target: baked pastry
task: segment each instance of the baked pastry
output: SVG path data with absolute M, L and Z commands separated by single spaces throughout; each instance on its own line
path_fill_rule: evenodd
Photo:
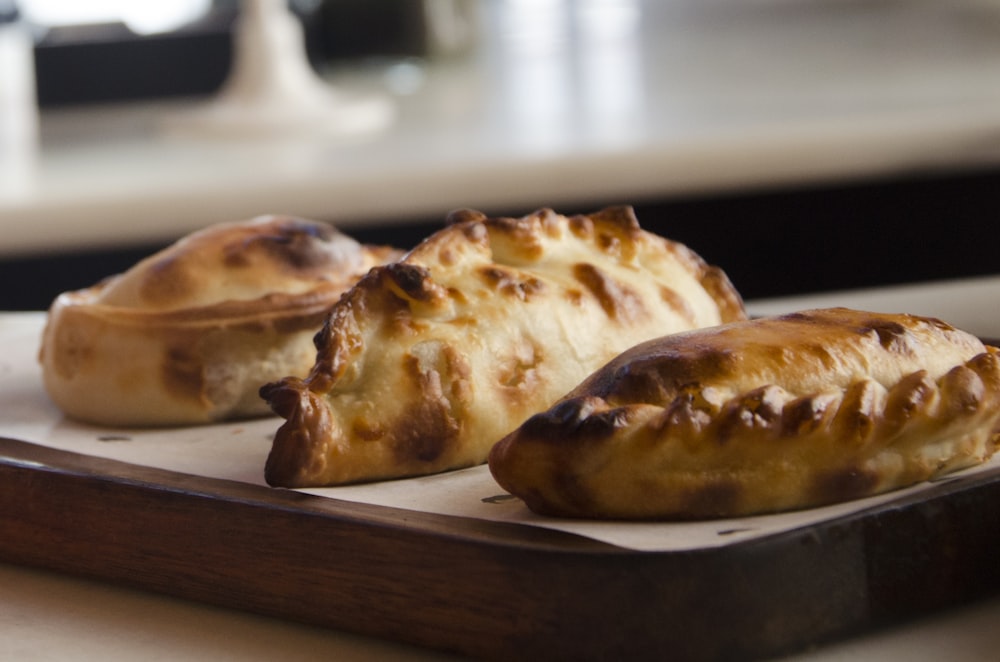
M 51 305 L 40 352 L 44 384 L 52 400 L 69 416 L 87 422 L 113 426 L 154 426 L 192 424 L 269 414 L 257 393 L 261 385 L 289 374 L 307 374 L 316 357 L 312 339 L 338 297 L 373 266 L 398 257 L 402 252 L 388 247 L 364 246 L 327 224 L 281 216 L 268 216 L 246 221 L 217 224 L 191 234 L 121 273 L 86 289 L 60 294 Z
M 492 448 L 488 465 L 499 484 L 540 514 L 569 517 L 645 519 L 683 519 L 729 517 L 810 507 L 889 491 L 985 461 L 997 449 L 1000 414 L 1000 351 L 941 321 L 917 316 L 871 313 L 840 308 L 807 311 L 663 337 L 633 347 L 597 371 L 547 411 L 534 416 Z
M 271 485 L 289 487 L 318 486 L 421 475 L 484 463 L 490 446 L 530 415 L 545 408 L 592 371 L 629 346 L 654 336 L 745 318 L 742 301 L 723 272 L 710 266 L 685 246 L 641 230 L 632 209 L 622 206 L 587 216 L 563 216 L 545 208 L 521 218 L 488 218 L 477 211 L 454 212 L 444 228 L 423 241 L 398 262 L 373 269 L 337 303 L 317 341 L 317 362 L 307 378 L 290 377 L 262 388 L 261 395 L 286 422 L 278 429 L 266 465 L 265 478 Z

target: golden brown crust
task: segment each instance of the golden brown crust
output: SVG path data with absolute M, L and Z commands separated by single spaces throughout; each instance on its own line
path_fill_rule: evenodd
M 182 425 L 268 414 L 257 394 L 260 385 L 288 374 L 306 375 L 316 356 L 312 340 L 334 302 L 372 266 L 401 255 L 394 248 L 363 246 L 326 224 L 281 216 L 268 216 L 245 221 L 214 225 L 189 235 L 124 272 L 87 289 L 60 294 L 50 308 L 40 355 L 45 386 L 52 399 L 71 417 L 90 422 L 118 426 Z
M 271 485 L 301 487 L 427 474 L 484 462 L 490 445 L 533 413 L 550 404 L 591 371 L 633 343 L 665 333 L 744 318 L 742 300 L 723 275 L 685 247 L 641 230 L 630 208 L 614 208 L 593 215 L 566 217 L 545 208 L 522 218 L 488 218 L 475 211 L 453 213 L 444 229 L 427 238 L 399 262 L 374 269 L 338 302 L 317 339 L 317 361 L 307 379 L 291 378 L 266 386 L 260 393 L 286 420 L 276 435 L 264 474 Z
M 736 516 L 814 506 L 884 492 L 984 461 L 996 450 L 1000 416 L 1000 350 L 984 346 L 979 340 L 936 319 L 840 309 L 808 311 L 679 334 L 643 343 L 618 356 L 547 411 L 533 417 L 493 447 L 488 463 L 497 481 L 539 513 L 568 517 L 685 519 Z

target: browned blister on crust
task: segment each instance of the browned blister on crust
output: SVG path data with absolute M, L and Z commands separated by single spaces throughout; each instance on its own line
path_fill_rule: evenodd
M 319 486 L 426 474 L 484 463 L 490 446 L 529 416 L 545 408 L 593 370 L 630 345 L 659 335 L 745 318 L 742 301 L 723 273 L 683 246 L 642 230 L 630 208 L 613 208 L 588 216 L 565 217 L 545 208 L 522 218 L 492 218 L 471 210 L 453 214 L 445 228 L 424 240 L 399 262 L 374 269 L 337 303 L 317 341 L 317 361 L 307 379 L 290 378 L 266 386 L 260 393 L 286 421 L 278 431 L 266 467 L 266 480 L 273 485 L 291 487 Z
M 371 267 L 399 257 L 403 253 L 390 247 L 363 246 L 327 224 L 283 216 L 267 216 L 245 221 L 216 224 L 188 236 L 91 288 L 61 294 L 51 305 L 40 352 L 45 387 L 55 403 L 70 417 L 89 422 L 117 426 L 155 426 L 193 424 L 264 415 L 270 411 L 258 396 L 260 385 L 290 374 L 306 375 L 316 356 L 312 340 L 335 301 Z
M 651 340 L 626 351 L 590 376 L 547 411 L 534 416 L 492 448 L 488 463 L 497 482 L 540 514 L 570 517 L 641 519 L 687 519 L 729 517 L 811 507 L 886 492 L 986 461 L 995 451 L 1000 431 L 1000 351 L 937 319 L 835 308 L 736 323 Z

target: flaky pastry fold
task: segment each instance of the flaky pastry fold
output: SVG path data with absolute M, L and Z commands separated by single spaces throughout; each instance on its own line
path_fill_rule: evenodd
M 269 410 L 258 396 L 260 385 L 289 374 L 307 374 L 316 356 L 312 340 L 335 301 L 371 267 L 398 257 L 402 252 L 388 247 L 364 246 L 325 223 L 283 216 L 263 216 L 255 219 L 216 224 L 188 235 L 123 272 L 85 289 L 60 294 L 50 306 L 39 357 L 45 387 L 52 400 L 69 416 L 86 422 L 114 426 L 157 426 L 195 424 L 269 414 Z
M 531 418 L 492 449 L 488 463 L 498 483 L 540 514 L 571 517 L 645 519 L 683 519 L 729 517 L 810 507 L 885 492 L 983 462 L 996 451 L 1000 413 L 1000 354 L 974 337 L 937 319 L 835 308 L 748 321 L 654 339 L 626 351 L 589 377 L 547 411 Z
M 603 363 L 632 344 L 666 333 L 712 325 L 745 318 L 741 299 L 723 272 L 708 265 L 687 247 L 641 230 L 632 209 L 621 206 L 590 215 L 563 216 L 545 208 L 521 218 L 489 218 L 478 212 L 454 212 L 447 226 L 422 242 L 398 262 L 374 269 L 338 302 L 317 339 L 317 361 L 307 378 L 290 377 L 264 387 L 260 393 L 286 422 L 278 429 L 266 466 L 265 479 L 275 486 L 304 487 L 421 475 L 484 463 L 490 446 L 532 414 L 543 409 Z

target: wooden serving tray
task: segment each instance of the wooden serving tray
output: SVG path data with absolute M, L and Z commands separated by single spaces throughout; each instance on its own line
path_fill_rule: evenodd
M 1000 469 L 990 469 L 962 480 L 944 479 L 925 490 L 820 523 L 748 541 L 706 549 L 663 552 L 633 551 L 573 534 L 524 525 L 389 508 L 144 467 L 0 437 L 0 560 L 91 577 L 198 601 L 490 659 L 629 659 L 714 660 L 771 657 L 987 596 L 1000 590 Z

